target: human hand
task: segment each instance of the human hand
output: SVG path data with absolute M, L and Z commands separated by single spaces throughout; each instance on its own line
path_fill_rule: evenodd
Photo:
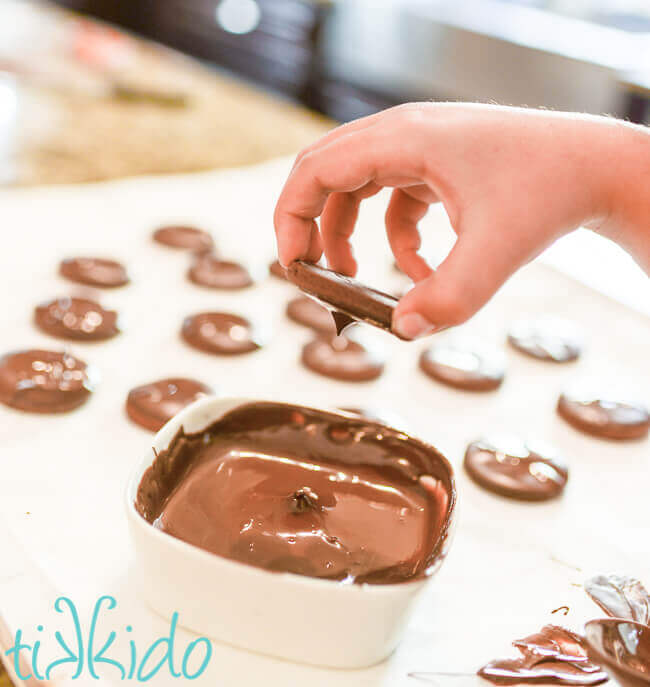
M 349 239 L 354 230 L 360 203 L 385 187 L 394 188 L 385 218 L 390 246 L 401 269 L 416 282 L 395 310 L 392 328 L 404 338 L 416 338 L 464 321 L 484 305 L 510 275 L 545 249 L 555 239 L 584 223 L 635 249 L 618 207 L 622 177 L 632 174 L 625 151 L 631 146 L 630 136 L 647 147 L 646 170 L 650 164 L 650 136 L 639 127 L 600 117 L 474 104 L 418 103 L 393 108 L 335 129 L 299 155 L 277 203 L 274 219 L 280 260 L 284 266 L 297 259 L 317 261 L 324 250 L 330 268 L 353 277 L 358 269 Z M 435 272 L 417 252 L 421 243 L 417 225 L 432 203 L 442 202 L 458 238 L 452 250 Z M 647 236 L 644 251 L 650 244 Z

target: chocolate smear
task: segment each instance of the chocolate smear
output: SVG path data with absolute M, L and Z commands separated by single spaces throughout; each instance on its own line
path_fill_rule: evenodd
M 608 681 L 608 675 L 600 667 L 589 659 L 585 641 L 581 636 L 564 628 L 553 625 L 545 625 L 540 632 L 512 643 L 522 656 L 512 659 L 498 659 L 487 664 L 478 671 L 478 675 L 496 684 L 540 683 L 572 685 L 595 685 Z
M 584 583 L 584 589 L 589 596 L 608 616 L 635 621 L 650 626 L 650 596 L 642 583 L 638 580 L 632 577 L 614 574 L 601 574 L 591 578 Z

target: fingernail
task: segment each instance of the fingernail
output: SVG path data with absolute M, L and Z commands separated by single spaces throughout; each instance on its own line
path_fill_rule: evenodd
M 397 335 L 404 339 L 410 340 L 417 339 L 432 333 L 436 328 L 434 325 L 418 313 L 408 313 L 398 317 L 393 324 L 393 329 Z

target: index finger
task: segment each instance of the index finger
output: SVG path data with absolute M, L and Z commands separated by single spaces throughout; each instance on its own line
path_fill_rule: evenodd
M 422 179 L 423 167 L 421 163 L 422 151 L 418 151 L 412 138 L 405 139 L 399 136 L 392 126 L 378 123 L 360 130 L 348 133 L 304 156 L 293 169 L 283 189 L 275 209 L 274 220 L 280 262 L 285 266 L 295 260 L 307 257 L 311 249 L 311 238 L 314 221 L 322 212 L 329 195 L 334 192 L 350 192 L 355 191 L 371 182 L 384 186 L 397 186 L 409 184 Z

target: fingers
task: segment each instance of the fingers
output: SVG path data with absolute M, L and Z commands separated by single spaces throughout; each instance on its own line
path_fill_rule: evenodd
M 419 197 L 415 197 L 405 189 L 398 189 L 393 191 L 386 213 L 386 229 L 391 248 L 399 266 L 413 281 L 419 281 L 428 277 L 433 271 L 418 253 L 421 245 L 421 239 L 417 224 L 428 212 L 429 202 L 419 199 L 423 197 L 433 197 L 432 193 L 418 193 Z
M 415 285 L 402 299 L 395 311 L 393 319 L 393 328 L 402 338 L 415 339 L 463 322 L 469 318 L 487 302 L 504 282 L 526 259 L 524 255 L 507 249 L 501 241 L 495 239 L 487 228 L 461 234 L 450 254 L 435 272 Z
M 320 227 L 323 244 L 329 267 L 337 272 L 351 276 L 356 275 L 357 267 L 349 239 L 354 230 L 361 201 L 374 195 L 381 190 L 381 186 L 372 181 L 356 191 L 348 193 L 334 193 L 329 196 L 322 214 Z
M 312 244 L 314 219 L 322 213 L 329 195 L 338 192 L 355 192 L 373 182 L 379 185 L 403 186 L 412 185 L 422 180 L 422 166 L 413 143 L 397 135 L 392 126 L 381 123 L 368 126 L 360 130 L 345 134 L 305 156 L 297 164 L 290 175 L 277 203 L 274 219 L 280 262 L 285 266 L 294 260 L 306 257 L 318 251 Z

